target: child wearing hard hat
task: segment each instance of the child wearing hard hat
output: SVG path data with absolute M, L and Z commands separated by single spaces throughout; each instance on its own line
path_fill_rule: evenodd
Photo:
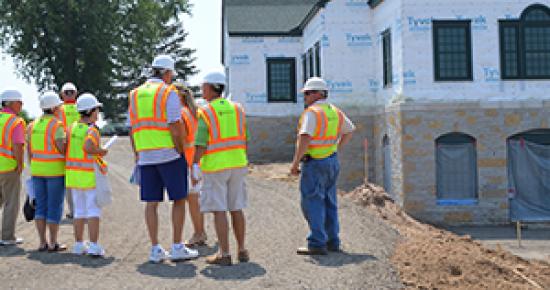
M 100 133 L 96 125 L 100 109 L 102 105 L 93 94 L 85 93 L 77 99 L 77 109 L 81 116 L 79 122 L 73 124 L 69 131 L 69 136 L 67 152 L 66 177 L 66 187 L 72 189 L 74 208 L 74 227 L 75 243 L 72 253 L 78 255 L 87 254 L 93 256 L 104 256 L 105 252 L 102 246 L 98 245 L 101 209 L 99 201 L 100 191 L 103 186 L 102 182 L 106 182 L 104 176 L 107 172 L 106 164 L 102 158 L 109 152 L 100 146 Z M 83 239 L 85 222 L 88 224 L 89 243 L 85 243 Z
M 31 172 L 36 208 L 34 217 L 40 241 L 38 251 L 45 251 L 56 252 L 66 250 L 66 246 L 58 243 L 57 236 L 62 215 L 65 190 L 65 158 L 66 136 L 63 124 L 56 116 L 62 103 L 56 92 L 46 92 L 40 98 L 40 107 L 43 111 L 43 115 L 31 123 L 27 130 L 27 149 L 28 159 L 31 163 Z M 48 228 L 50 236 L 49 244 L 45 236 Z

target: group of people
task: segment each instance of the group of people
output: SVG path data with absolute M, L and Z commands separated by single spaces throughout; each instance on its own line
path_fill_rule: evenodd
M 104 249 L 98 244 L 101 209 L 95 200 L 97 191 L 96 181 L 100 175 L 106 175 L 106 164 L 102 159 L 108 152 L 100 146 L 100 134 L 96 124 L 102 104 L 91 93 L 84 93 L 76 100 L 77 90 L 73 83 L 67 83 L 62 87 L 60 95 L 52 91 L 45 92 L 40 96 L 39 101 L 43 114 L 27 126 L 22 118 L 17 115 L 21 112 L 23 101 L 22 95 L 18 90 L 10 89 L 4 90 L 1 95 L 2 109 L 0 113 L 0 128 L 2 128 L 2 140 L 0 160 L 0 199 L 4 206 L 1 245 L 9 245 L 23 243 L 22 239 L 15 236 L 15 228 L 20 202 L 21 177 L 24 167 L 24 153 L 29 164 L 31 180 L 27 186 L 32 189 L 34 217 L 40 243 L 37 251 L 57 252 L 67 250 L 66 246 L 58 242 L 57 237 L 62 216 L 66 191 L 71 194 L 69 204 L 74 216 L 75 254 L 87 254 L 95 256 L 104 256 Z M 83 234 L 86 221 L 88 225 L 90 243 L 83 244 Z
M 139 178 L 140 198 L 145 204 L 145 220 L 151 243 L 149 261 L 156 263 L 169 259 L 176 261 L 198 258 L 199 254 L 196 248 L 206 243 L 207 239 L 204 223 L 204 213 L 213 213 L 215 231 L 220 251 L 206 258 L 208 264 L 231 265 L 233 261 L 229 247 L 229 212 L 237 247 L 236 255 L 239 262 L 249 262 L 250 255 L 245 245 L 246 223 L 243 211 L 247 206 L 246 176 L 248 171 L 247 144 L 250 139 L 245 112 L 241 105 L 223 97 L 227 78 L 223 72 L 206 73 L 201 86 L 203 103 L 197 104 L 192 92 L 182 84 L 173 81 L 176 75 L 174 59 L 166 55 L 159 55 L 153 60 L 151 78 L 129 93 L 128 125 Z M 74 215 L 75 244 L 72 250 L 74 254 L 104 255 L 105 251 L 98 243 L 101 208 L 98 198 L 102 192 L 100 185 L 107 173 L 107 164 L 102 158 L 109 152 L 101 146 L 100 133 L 95 123 L 102 105 L 93 95 L 86 93 L 77 97 L 76 87 L 68 82 L 61 90 L 62 101 L 55 92 L 46 92 L 39 98 L 43 115 L 30 124 L 25 133 L 23 120 L 17 116 L 22 106 L 22 95 L 14 89 L 2 92 L 2 109 L 0 119 L 3 137 L 0 147 L 0 205 L 4 206 L 1 244 L 15 244 L 23 241 L 15 237 L 14 230 L 19 204 L 20 177 L 23 170 L 23 152 L 25 141 L 35 194 L 35 220 L 40 239 L 39 251 L 61 251 L 67 248 L 56 240 L 66 192 L 71 195 L 72 210 L 68 215 Z M 323 255 L 330 251 L 340 251 L 336 185 L 339 169 L 337 151 L 350 140 L 355 127 L 345 114 L 327 101 L 328 89 L 326 82 L 319 78 L 311 78 L 306 83 L 303 90 L 306 108 L 299 121 L 296 150 L 290 172 L 293 176 L 301 174 L 300 186 L 302 210 L 310 228 L 307 246 L 296 250 L 299 255 Z M 168 252 L 162 247 L 158 238 L 158 204 L 164 200 L 165 192 L 172 203 L 172 246 Z M 183 241 L 186 202 L 188 204 L 194 232 L 189 240 Z M 87 221 L 90 242 L 84 242 L 83 233 Z M 51 235 L 46 240 L 46 228 Z

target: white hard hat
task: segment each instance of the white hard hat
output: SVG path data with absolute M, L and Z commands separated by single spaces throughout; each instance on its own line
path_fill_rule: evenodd
M 0 96 L 1 101 L 23 101 L 23 97 L 21 93 L 18 90 L 14 89 L 7 89 L 3 91 Z
M 63 103 L 60 98 L 58 94 L 52 91 L 46 91 L 40 98 L 40 108 L 43 109 L 51 109 L 56 107 L 62 104 Z
M 94 95 L 90 93 L 83 93 L 77 100 L 77 109 L 79 112 L 92 110 L 99 107 L 102 107 L 103 105 L 104 104 L 100 103 Z
M 61 92 L 70 91 L 74 91 L 76 92 L 77 90 L 76 86 L 72 83 L 70 82 L 68 82 L 64 84 L 61 89 Z
M 195 98 L 195 102 L 198 107 L 206 107 L 208 105 L 208 101 L 207 101 L 203 98 L 197 98 L 196 100 Z
M 160 69 L 171 70 L 176 76 L 177 74 L 175 70 L 175 61 L 171 56 L 167 55 L 159 55 L 154 58 L 154 59 L 152 63 L 152 67 L 155 68 Z
M 321 78 L 317 77 L 313 77 L 309 79 L 308 79 L 304 86 L 304 87 L 301 92 L 310 91 L 329 91 L 328 86 L 326 82 Z
M 226 77 L 225 73 L 217 71 L 212 72 L 208 73 L 204 76 L 202 84 L 203 83 L 210 84 L 212 84 L 226 85 Z

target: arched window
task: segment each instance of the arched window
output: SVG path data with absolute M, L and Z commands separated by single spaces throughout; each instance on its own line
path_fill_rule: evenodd
M 450 133 L 439 137 L 436 141 L 436 180 L 437 198 L 441 201 L 473 201 L 477 200 L 478 184 L 477 161 L 476 142 L 474 137 L 461 133 Z
M 502 79 L 550 79 L 550 8 L 540 4 L 535 4 L 525 9 L 519 19 L 512 19 L 500 20 L 500 43 Z

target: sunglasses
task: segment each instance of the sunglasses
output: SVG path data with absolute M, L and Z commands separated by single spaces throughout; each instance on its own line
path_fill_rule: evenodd
M 317 91 L 305 91 L 304 94 L 306 96 L 312 95 L 317 93 Z
M 76 91 L 72 90 L 68 90 L 64 91 L 64 94 L 67 95 L 72 95 L 76 93 Z

